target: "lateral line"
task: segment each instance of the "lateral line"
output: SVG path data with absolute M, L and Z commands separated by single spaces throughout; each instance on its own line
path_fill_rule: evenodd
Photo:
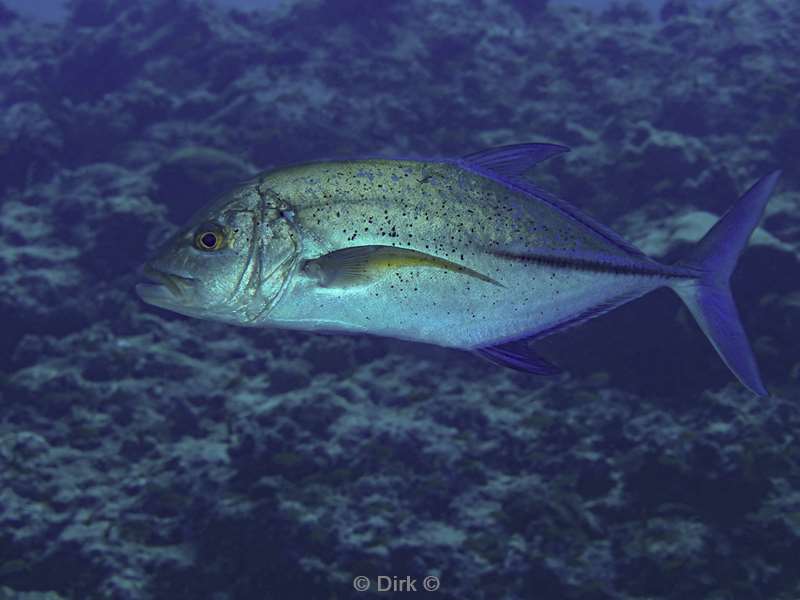
M 667 266 L 655 265 L 651 267 L 643 265 L 623 264 L 616 264 L 612 262 L 605 262 L 579 258 L 537 254 L 519 254 L 503 251 L 489 251 L 492 255 L 513 260 L 581 271 L 618 274 L 659 276 L 667 278 L 671 277 L 692 279 L 698 277 L 692 271 L 673 269 Z

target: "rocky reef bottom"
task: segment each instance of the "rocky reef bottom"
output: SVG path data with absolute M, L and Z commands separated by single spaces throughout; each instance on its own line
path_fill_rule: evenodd
M 66 336 L 30 335 L 17 346 L 14 372 L 4 377 L 0 420 L 0 598 L 214 598 L 330 599 L 356 597 L 354 577 L 439 578 L 439 598 L 795 598 L 800 588 L 800 412 L 797 384 L 787 384 L 767 399 L 756 398 L 734 382 L 715 392 L 652 396 L 610 387 L 608 372 L 546 381 L 496 368 L 460 352 L 382 340 L 240 330 L 137 310 L 128 313 L 129 326 L 114 332 L 103 322 Z

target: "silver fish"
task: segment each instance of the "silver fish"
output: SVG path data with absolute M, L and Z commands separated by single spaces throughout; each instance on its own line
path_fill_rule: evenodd
M 584 322 L 665 285 L 678 293 L 731 371 L 755 394 L 767 395 L 727 283 L 739 256 L 760 219 L 780 172 L 765 175 L 729 210 L 684 259 L 670 266 L 657 262 L 578 209 L 532 184 L 523 174 L 538 162 L 569 150 L 554 144 L 522 144 L 493 149 L 450 160 L 398 160 L 378 159 L 312 163 L 264 173 L 226 194 L 203 210 L 148 263 L 144 273 L 155 282 L 136 286 L 144 302 L 194 317 L 242 325 L 374 334 L 474 351 L 497 364 L 537 374 L 553 374 L 560 369 L 534 353 L 526 343 Z

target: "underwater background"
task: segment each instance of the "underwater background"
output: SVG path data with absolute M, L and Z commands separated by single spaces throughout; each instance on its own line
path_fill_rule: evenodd
M 302 0 L 270 3 L 264 11 L 178 0 L 71 0 L 54 20 L 33 15 L 42 2 L 0 7 L 0 599 L 204 599 L 323 600 L 418 595 L 447 599 L 795 599 L 800 598 L 800 57 L 800 2 L 783 0 L 572 3 L 541 0 Z M 538 346 L 569 373 L 549 380 L 495 367 L 467 353 L 385 339 L 244 329 L 186 318 L 146 306 L 134 294 L 142 262 L 200 206 L 251 174 L 297 161 L 364 155 L 454 157 L 496 145 L 532 141 L 566 144 L 574 151 L 537 167 L 533 179 L 610 225 L 650 255 L 668 261 L 679 257 L 754 180 L 779 167 L 784 176 L 733 278 L 734 294 L 772 397 L 756 398 L 734 379 L 673 293 L 657 292 Z M 409 576 L 417 592 L 396 589 Z

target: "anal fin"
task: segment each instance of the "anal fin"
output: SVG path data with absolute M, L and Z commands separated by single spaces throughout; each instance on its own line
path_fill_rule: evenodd
M 648 292 L 651 287 L 626 291 L 617 296 L 600 303 L 570 317 L 557 322 L 546 328 L 538 330 L 535 334 L 499 344 L 485 347 L 474 348 L 473 352 L 495 364 L 508 368 L 537 375 L 553 375 L 561 373 L 562 369 L 536 354 L 529 346 L 530 342 L 558 333 L 599 316 Z
M 562 369 L 538 355 L 528 347 L 524 340 L 520 340 L 502 344 L 474 349 L 475 353 L 494 364 L 519 371 L 537 375 L 555 375 L 561 373 Z

